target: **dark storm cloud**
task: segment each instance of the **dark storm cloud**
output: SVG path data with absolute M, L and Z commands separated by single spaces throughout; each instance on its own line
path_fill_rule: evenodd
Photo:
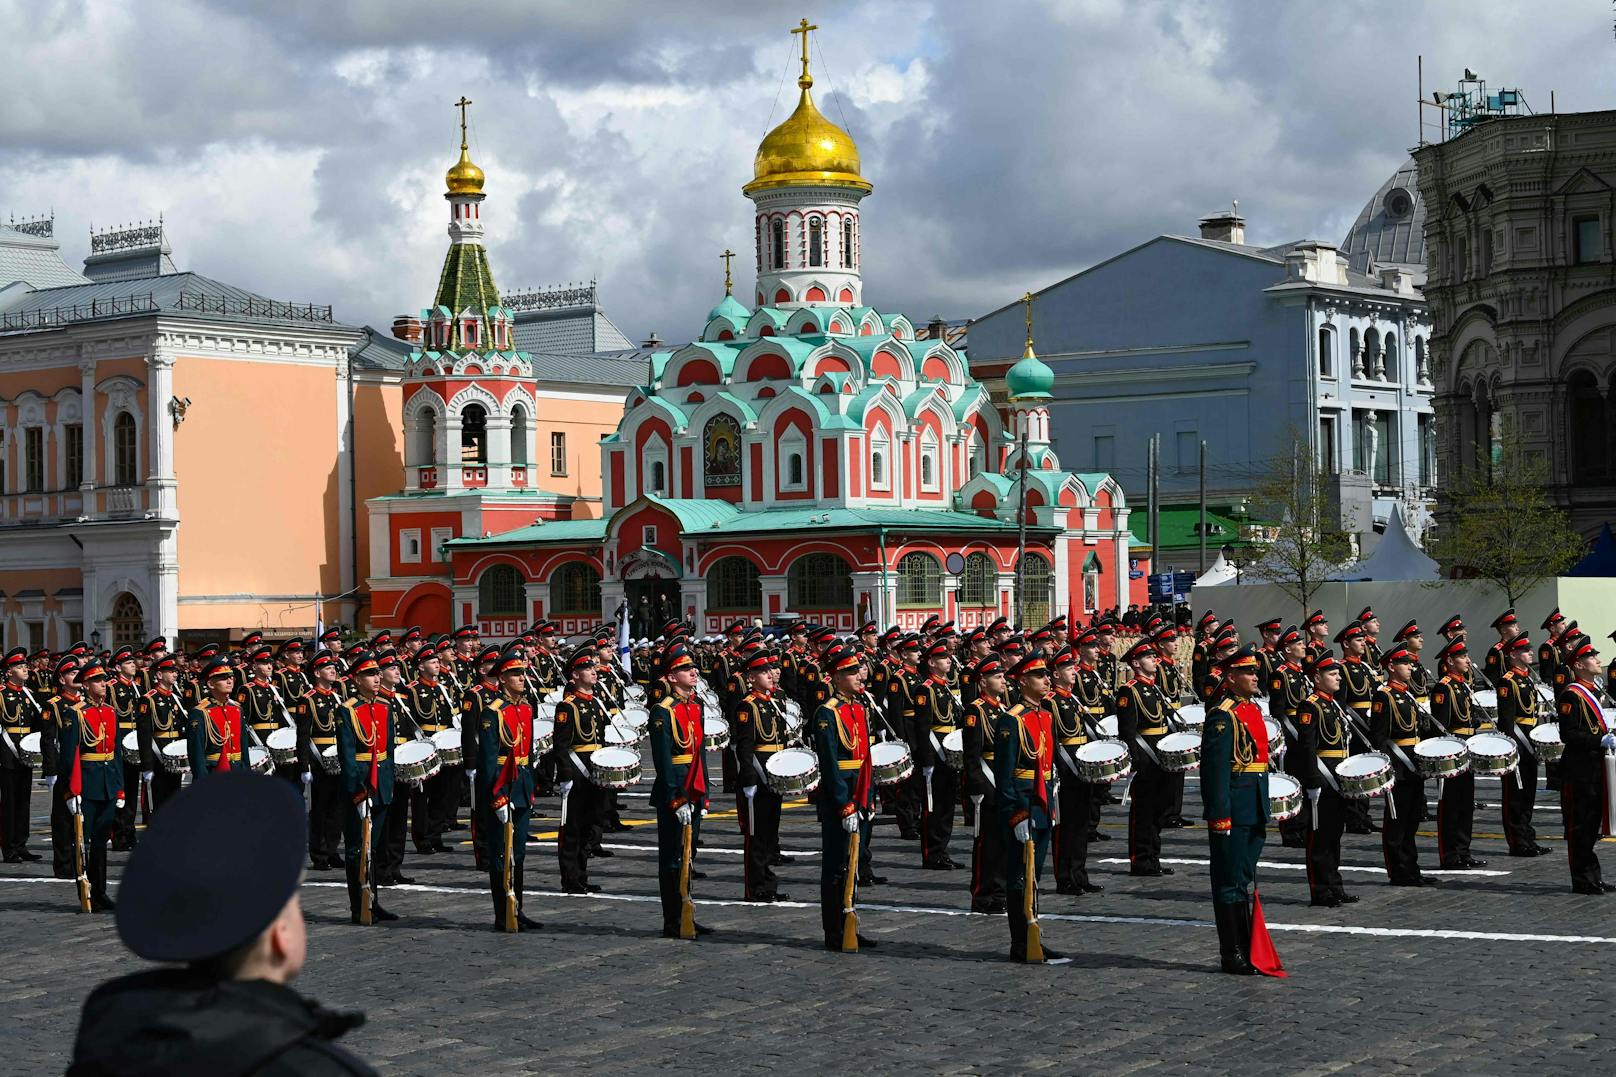
M 1555 20 L 1521 3 L 1284 3 L 1247 0 L 948 0 L 802 4 L 731 0 L 641 2 L 378 0 L 166 0 L 154 3 L 0 1 L 0 15 L 25 45 L 8 52 L 8 107 L 0 112 L 0 162 L 9 180 L 2 212 L 56 211 L 67 257 L 82 258 L 85 226 L 166 212 L 180 264 L 279 297 L 336 303 L 339 318 L 379 323 L 429 302 L 445 243 L 441 176 L 456 150 L 456 96 L 472 97 L 472 153 L 488 172 L 488 239 L 497 279 L 508 288 L 598 277 L 610 313 L 631 336 L 689 337 L 720 293 L 719 250 L 737 249 L 737 293 L 751 294 L 751 207 L 740 195 L 758 139 L 794 105 L 791 25 L 804 13 L 819 23 L 816 96 L 824 113 L 854 132 L 876 192 L 864 205 L 867 298 L 915 317 L 973 315 L 1166 231 L 1193 232 L 1197 218 L 1238 198 L 1255 243 L 1310 236 L 1338 241 L 1365 201 L 1416 140 L 1415 55 L 1425 53 L 1427 89 L 1448 86 L 1465 65 L 1525 92 L 1540 111 L 1555 87 L 1562 109 L 1608 107 L 1609 13 L 1593 0 L 1557 6 Z

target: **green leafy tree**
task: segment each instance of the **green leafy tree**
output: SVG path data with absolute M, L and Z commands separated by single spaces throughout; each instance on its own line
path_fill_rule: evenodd
M 1548 468 L 1542 456 L 1525 452 L 1513 426 L 1506 422 L 1499 440 L 1479 451 L 1474 465 L 1458 476 L 1444 477 L 1442 513 L 1430 551 L 1448 576 L 1482 578 L 1495 584 L 1513 607 L 1541 581 L 1558 576 L 1586 554 L 1586 540 L 1572 528 L 1568 514 L 1553 505 L 1547 487 Z
M 1315 594 L 1352 555 L 1350 531 L 1344 529 L 1330 491 L 1331 477 L 1320 469 L 1313 451 L 1304 439 L 1293 434 L 1293 452 L 1287 457 L 1272 461 L 1258 485 L 1253 499 L 1262 518 L 1278 522 L 1267 527 L 1249 555 L 1241 574 L 1244 578 L 1272 583 L 1298 604 L 1303 619 L 1311 609 Z

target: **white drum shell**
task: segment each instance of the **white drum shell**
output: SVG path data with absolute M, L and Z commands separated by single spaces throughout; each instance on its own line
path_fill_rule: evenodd
M 820 783 L 819 767 L 814 753 L 803 749 L 784 749 L 772 754 L 764 768 L 769 788 L 782 798 L 803 796 L 817 789 Z

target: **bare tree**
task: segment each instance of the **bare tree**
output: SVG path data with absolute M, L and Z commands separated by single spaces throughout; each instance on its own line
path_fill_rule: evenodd
M 1352 554 L 1351 534 L 1343 527 L 1330 491 L 1331 477 L 1319 468 L 1312 449 L 1304 438 L 1293 431 L 1291 455 L 1271 462 L 1266 475 L 1259 481 L 1254 499 L 1260 516 L 1277 522 L 1266 529 L 1266 536 L 1253 551 L 1242 575 L 1272 583 L 1299 605 L 1303 619 L 1311 609 L 1314 596 Z
M 1498 442 L 1481 448 L 1472 467 L 1443 484 L 1443 511 L 1429 550 L 1450 577 L 1478 577 L 1495 583 L 1512 608 L 1542 580 L 1557 576 L 1586 554 L 1586 541 L 1570 526 L 1569 515 L 1553 506 L 1547 490 L 1547 466 L 1541 455 L 1526 453 L 1512 424 L 1506 421 Z

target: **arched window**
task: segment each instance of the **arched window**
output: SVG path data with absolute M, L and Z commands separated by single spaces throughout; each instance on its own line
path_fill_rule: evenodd
M 740 612 L 760 612 L 762 607 L 762 600 L 759 569 L 750 559 L 740 556 L 731 556 L 719 559 L 707 573 L 707 609 L 711 611 Z
M 478 465 L 487 463 L 487 411 L 481 404 L 471 403 L 464 406 L 461 413 L 461 465 Z
M 1334 377 L 1334 330 L 1328 326 L 1321 326 L 1318 332 L 1318 366 L 1320 377 Z
M 1573 477 L 1576 482 L 1608 482 L 1612 472 L 1606 402 L 1593 374 L 1586 370 L 1579 370 L 1571 375 L 1567 382 L 1568 428 L 1571 445 Z
M 986 469 L 986 449 L 980 430 L 973 430 L 970 438 L 968 450 L 969 454 L 968 466 L 969 470 L 969 477 L 973 478 Z
M 411 460 L 415 466 L 430 467 L 436 463 L 436 428 L 437 416 L 436 411 L 430 408 L 424 408 L 417 412 L 415 437 Z
M 114 647 L 126 645 L 139 646 L 146 638 L 144 614 L 142 606 L 137 597 L 128 592 L 121 592 L 114 600 L 109 620 L 112 634 L 112 643 Z
M 480 618 L 511 617 L 524 617 L 526 603 L 523 576 L 515 567 L 507 564 L 497 564 L 484 571 L 478 582 L 478 612 Z
M 934 430 L 927 429 L 921 440 L 920 455 L 920 485 L 923 492 L 935 492 L 939 487 L 940 457 L 939 441 Z
M 897 601 L 899 607 L 940 607 L 942 603 L 942 569 L 936 558 L 926 553 L 915 552 L 906 555 L 899 560 L 897 568 Z
M 650 474 L 650 493 L 663 494 L 666 490 L 666 465 L 661 459 L 651 461 Z
M 593 566 L 584 562 L 573 561 L 565 564 L 555 570 L 550 579 L 550 597 L 551 613 L 559 615 L 578 615 L 582 614 L 599 615 L 601 611 L 601 582 L 600 575 Z
M 1418 335 L 1415 339 L 1414 352 L 1415 356 L 1416 378 L 1421 384 L 1429 382 L 1428 358 L 1426 344 L 1426 338 Z
M 1363 374 L 1363 365 L 1359 330 L 1353 326 L 1349 331 L 1348 361 L 1350 365 L 1350 376 L 1360 378 Z
M 114 421 L 113 431 L 114 451 L 114 486 L 132 486 L 137 484 L 138 458 L 138 443 L 136 422 L 132 414 L 124 410 L 118 414 Z
M 510 423 L 510 464 L 517 466 L 526 466 L 528 462 L 528 442 L 527 413 L 525 407 L 519 404 L 512 408 Z
M 809 444 L 799 428 L 792 426 L 779 438 L 777 463 L 780 488 L 785 491 L 802 491 L 806 489 L 806 470 L 805 463 Z
M 812 267 L 820 267 L 824 265 L 824 229 L 823 220 L 818 217 L 810 218 L 808 226 L 808 242 L 809 260 L 808 264 Z
M 853 597 L 850 565 L 843 559 L 831 553 L 811 553 L 795 560 L 788 571 L 788 601 L 792 611 L 835 609 L 846 609 L 852 606 Z
M 996 564 L 991 556 L 982 552 L 975 552 L 967 555 L 960 585 L 959 600 L 961 606 L 974 607 L 990 607 L 998 604 L 998 574 Z
M 794 487 L 803 485 L 805 480 L 802 454 L 793 452 L 788 457 L 787 480 L 788 484 Z
M 776 218 L 770 222 L 771 238 L 771 266 L 776 269 L 784 268 L 786 260 L 786 241 L 785 224 L 782 219 Z
M 1384 336 L 1381 344 L 1385 379 L 1389 381 L 1399 381 L 1397 342 L 1395 335 L 1388 331 Z
M 890 442 L 883 428 L 871 436 L 871 484 L 874 489 L 884 491 L 890 489 L 890 480 L 888 470 L 888 462 L 890 450 Z
M 854 227 L 852 217 L 843 219 L 842 230 L 842 267 L 847 268 L 853 268 L 854 262 Z
M 1364 347 L 1364 365 L 1370 377 L 1376 380 L 1381 380 L 1384 375 L 1379 334 L 1377 330 L 1371 328 L 1366 330 L 1363 337 Z
M 738 421 L 730 415 L 722 414 L 713 417 L 706 425 L 703 432 L 704 460 L 704 483 L 706 487 L 720 487 L 739 486 L 742 481 L 741 431 Z
M 1053 576 L 1049 562 L 1039 554 L 1027 553 L 1018 561 L 1016 598 L 1017 609 L 1021 610 L 1022 627 L 1046 624 L 1049 620 L 1053 594 Z

